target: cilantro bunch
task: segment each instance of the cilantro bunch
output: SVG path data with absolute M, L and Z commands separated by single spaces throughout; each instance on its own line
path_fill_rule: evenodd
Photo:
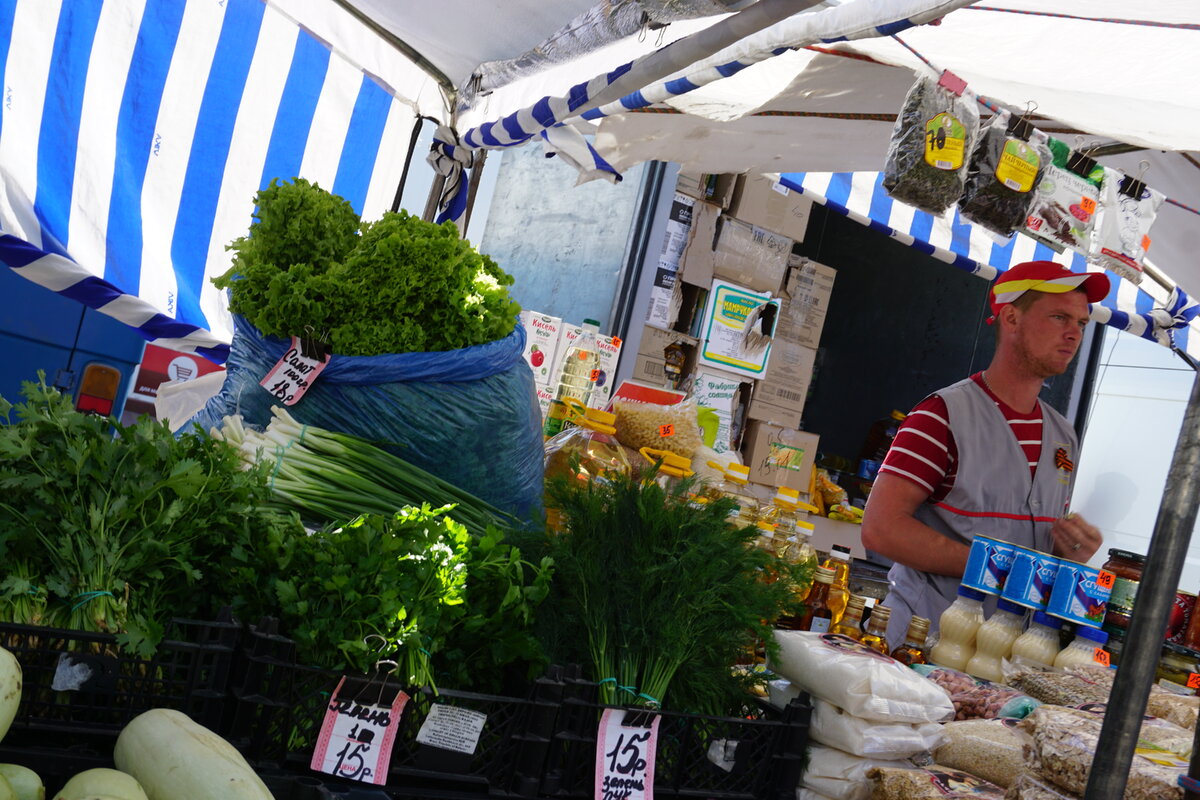
M 235 254 L 231 268 L 212 282 L 230 293 L 230 308 L 264 333 L 282 337 L 326 334 L 336 354 L 363 356 L 396 353 L 441 351 L 488 343 L 512 332 L 520 309 L 507 292 L 514 279 L 460 237 L 454 224 L 435 225 L 404 212 L 387 212 L 378 221 L 362 223 L 347 201 L 299 177 L 288 184 L 274 180 L 254 197 L 258 209 L 248 234 L 228 245 Z

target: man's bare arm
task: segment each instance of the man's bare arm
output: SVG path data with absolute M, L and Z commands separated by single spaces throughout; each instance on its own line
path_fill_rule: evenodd
M 880 474 L 872 486 L 864 516 L 861 533 L 863 546 L 905 566 L 933 574 L 962 577 L 970 547 L 949 539 L 916 519 L 914 513 L 928 498 L 929 492 L 911 481 L 885 472 Z

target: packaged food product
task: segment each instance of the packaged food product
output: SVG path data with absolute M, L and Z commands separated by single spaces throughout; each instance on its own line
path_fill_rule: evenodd
M 1102 624 L 1115 579 L 1113 573 L 1066 559 L 1061 559 L 1046 611 L 1051 615 L 1080 625 L 1098 627 Z
M 1160 685 L 1169 690 L 1184 694 L 1196 695 L 1196 689 L 1186 686 L 1190 678 L 1199 670 L 1200 654 L 1181 646 L 1168 643 L 1163 646 L 1159 661 L 1156 677 Z
M 1102 568 L 1116 576 L 1104 617 L 1104 624 L 1123 628 L 1127 627 L 1132 613 L 1137 592 L 1141 579 L 1146 557 L 1140 554 L 1114 548 L 1108 551 L 1109 557 Z
M 928 657 L 926 643 L 928 636 L 930 620 L 919 616 L 914 616 L 911 620 L 903 643 L 899 645 L 892 651 L 891 657 L 907 665 L 922 664 L 928 664 Z
M 1013 565 L 1004 584 L 1002 595 L 1004 599 L 1024 607 L 1043 611 L 1048 603 L 1060 562 L 1060 558 L 1029 548 L 1015 546 Z
M 960 215 L 1005 240 L 1024 225 L 1034 198 L 1033 190 L 1041 181 L 1045 167 L 1051 161 L 1046 134 L 1035 129 L 1025 138 L 1009 133 L 1011 116 L 1006 110 L 995 115 L 981 133 L 978 143 L 971 157 L 963 192 L 958 204 Z
M 889 761 L 881 759 L 859 757 L 834 748 L 814 744 L 809 751 L 809 765 L 801 779 L 800 786 L 835 800 L 871 800 L 872 783 L 868 776 L 870 770 L 881 767 L 898 769 L 913 768 L 905 761 Z
M 1010 656 L 1014 661 L 1019 660 L 1050 666 L 1061 649 L 1060 642 L 1060 633 L 1062 622 L 1040 611 L 1035 611 L 1026 630 L 1013 644 Z
M 1172 722 L 1149 715 L 1144 714 L 1139 735 L 1139 740 L 1172 752 L 1184 758 L 1190 758 L 1193 747 L 1194 736 L 1192 732 Z M 1107 709 L 1107 703 L 1092 703 L 1073 708 L 1074 711 L 1103 719 Z
M 1069 706 L 1076 706 L 1088 703 L 1107 702 L 1112 683 L 1068 672 L 1045 671 L 1034 669 L 1022 669 L 1007 677 L 1007 681 L 1010 686 L 1046 704 Z
M 1057 668 L 1064 668 L 1070 666 L 1083 666 L 1099 663 L 1108 666 L 1109 654 L 1103 649 L 1108 639 L 1108 634 L 1101 630 L 1080 625 L 1076 630 L 1075 637 L 1069 645 L 1061 651 L 1055 658 L 1053 666 Z
M 1080 800 L 1079 796 L 1065 791 L 1029 772 L 1022 772 L 1017 776 L 1005 795 L 1006 800 Z
M 1007 718 L 971 719 L 946 723 L 942 726 L 945 742 L 932 753 L 937 763 L 975 775 L 999 786 L 1007 788 L 1025 767 L 1023 747 L 1030 742 L 1028 734 L 1017 727 L 1018 720 Z
M 957 670 L 961 670 L 973 655 L 977 630 L 984 622 L 982 601 L 984 597 L 982 592 L 964 585 L 959 587 L 955 601 L 942 614 L 939 621 L 939 639 L 929 652 L 930 661 L 935 664 Z
M 621 443 L 636 450 L 646 447 L 662 450 L 667 450 L 690 459 L 701 444 L 700 430 L 697 420 L 697 407 L 694 400 L 688 399 L 675 404 L 665 405 L 618 398 L 613 401 L 613 410 L 616 415 L 616 426 Z
M 945 741 L 943 734 L 944 725 L 937 723 L 897 724 L 866 720 L 854 716 L 823 700 L 814 698 L 810 734 L 814 741 L 858 756 L 892 760 L 907 758 L 921 752 L 932 751 Z
M 955 709 L 955 720 L 1002 717 L 1022 718 L 1039 705 L 1039 701 L 1012 688 L 997 685 L 985 680 L 978 680 L 963 672 L 933 665 L 914 665 L 913 669 L 941 687 L 949 694 Z
M 1167 642 L 1187 647 L 1193 651 L 1197 648 L 1186 645 L 1186 639 L 1187 629 L 1196 606 L 1197 600 L 1196 594 L 1181 590 L 1177 592 L 1165 635 Z
M 1147 702 L 1146 712 L 1153 716 L 1173 723 L 1188 730 L 1194 730 L 1196 726 L 1197 713 L 1200 709 L 1200 697 L 1192 695 L 1181 695 L 1153 684 Z M 1068 667 L 1066 672 L 1069 678 L 1094 687 L 1102 688 L 1105 696 L 1096 700 L 1083 702 L 1105 702 L 1115 679 L 1116 672 L 1096 665 Z M 1064 702 L 1060 705 L 1079 705 L 1080 703 Z
M 962 581 L 962 585 L 984 593 L 1001 596 L 1015 557 L 1016 547 L 1011 543 L 976 534 L 972 542 Z
M 1029 753 L 1031 769 L 1058 787 L 1080 795 L 1085 791 L 1091 766 L 1097 758 L 1096 748 L 1103 722 L 1099 719 L 1088 719 L 1072 710 L 1042 705 L 1019 724 L 1033 737 Z M 1180 775 L 1186 774 L 1189 762 L 1171 752 L 1148 744 L 1139 744 L 1133 756 L 1124 797 L 1128 800 L 1181 800 L 1184 792 L 1177 782 Z
M 777 662 L 770 665 L 773 671 L 810 693 L 860 718 L 884 722 L 901 723 L 935 722 L 954 717 L 954 707 L 944 690 L 898 662 L 845 636 L 795 631 L 775 631 L 780 650 Z
M 975 147 L 979 118 L 975 103 L 950 91 L 931 78 L 921 77 L 910 89 L 896 120 L 884 167 L 883 187 L 892 197 L 901 202 L 933 214 L 942 214 L 957 201 L 963 190 L 968 159 Z
M 802 786 L 797 788 L 796 793 L 796 800 L 834 800 L 828 796 Z
M 1001 662 L 1010 656 L 1013 643 L 1023 632 L 1025 609 L 1009 601 L 1001 599 L 995 612 L 979 628 L 976 635 L 975 652 L 965 666 L 965 671 L 973 676 L 995 682 L 1003 681 Z
M 1025 230 L 1037 238 L 1045 240 L 1055 246 L 1069 248 L 1087 256 L 1090 249 L 1093 229 L 1096 219 L 1104 168 L 1093 159 L 1075 151 L 1062 141 L 1049 136 L 1048 143 L 1051 160 L 1035 190 L 1035 197 L 1025 224 Z
M 868 775 L 873 783 L 871 800 L 973 800 L 1004 800 L 1004 789 L 974 775 L 939 764 L 934 764 L 923 768 L 911 769 L 880 767 L 869 770 Z
M 1101 191 L 1100 213 L 1097 223 L 1089 260 L 1113 271 L 1136 284 L 1141 280 L 1145 255 L 1151 243 L 1149 232 L 1155 221 L 1158 209 L 1165 200 L 1165 195 L 1134 178 L 1106 166 Z

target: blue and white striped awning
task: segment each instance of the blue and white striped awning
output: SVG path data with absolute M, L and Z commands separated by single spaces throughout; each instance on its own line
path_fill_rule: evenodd
M 131 325 L 150 341 L 224 361 L 231 335 L 228 309 L 209 279 L 229 268 L 228 242 L 247 232 L 256 191 L 276 178 L 304 177 L 348 199 L 363 216 L 374 217 L 390 206 L 403 168 L 415 114 L 385 83 L 366 72 L 356 55 L 313 36 L 276 3 L 259 0 L 120 0 L 0 0 L 0 67 L 4 92 L 0 115 L 0 261 L 20 275 Z
M 1060 253 L 1028 236 L 1016 234 L 1003 244 L 997 243 L 992 235 L 960 218 L 957 207 L 937 217 L 892 199 L 882 185 L 882 172 L 799 172 L 782 174 L 779 181 L 790 189 L 802 192 L 824 206 L 941 261 L 990 281 L 1014 264 L 1032 260 L 1046 260 L 1065 264 L 1075 272 L 1098 271 L 1106 273 L 1113 287 L 1108 297 L 1092 308 L 1093 320 L 1165 345 L 1173 344 L 1194 358 L 1200 358 L 1200 306 L 1180 289 L 1168 290 L 1148 279 L 1138 286 L 1114 273 L 1089 264 L 1084 256 L 1069 250 Z

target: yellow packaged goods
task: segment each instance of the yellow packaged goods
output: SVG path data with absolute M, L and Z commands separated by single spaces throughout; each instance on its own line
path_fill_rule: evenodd
M 1014 719 L 997 718 L 993 719 L 975 719 L 949 722 L 942 726 L 945 742 L 932 753 L 937 763 L 975 775 L 1007 789 L 1024 767 L 1023 747 L 1029 742 L 1029 735 L 1018 728 L 1018 721 Z
M 617 436 L 621 443 L 636 450 L 646 447 L 661 450 L 667 450 L 689 459 L 702 442 L 697 417 L 697 407 L 694 401 L 686 400 L 676 404 L 664 405 L 621 399 L 616 399 L 613 404 L 616 420 Z
M 1042 705 L 1019 724 L 1031 734 L 1032 744 L 1028 751 L 1030 767 L 1042 777 L 1062 789 L 1082 795 L 1086 788 L 1091 766 L 1095 761 L 1102 722 L 1099 718 L 1089 719 L 1074 710 Z M 1188 761 L 1169 751 L 1139 742 L 1132 760 L 1124 800 L 1183 800 L 1183 790 L 1177 783 L 1179 776 L 1186 773 Z
M 997 800 L 1004 800 L 1004 789 L 973 775 L 937 763 L 923 768 L 911 769 L 881 767 L 869 770 L 868 774 L 873 784 L 870 800 Z

